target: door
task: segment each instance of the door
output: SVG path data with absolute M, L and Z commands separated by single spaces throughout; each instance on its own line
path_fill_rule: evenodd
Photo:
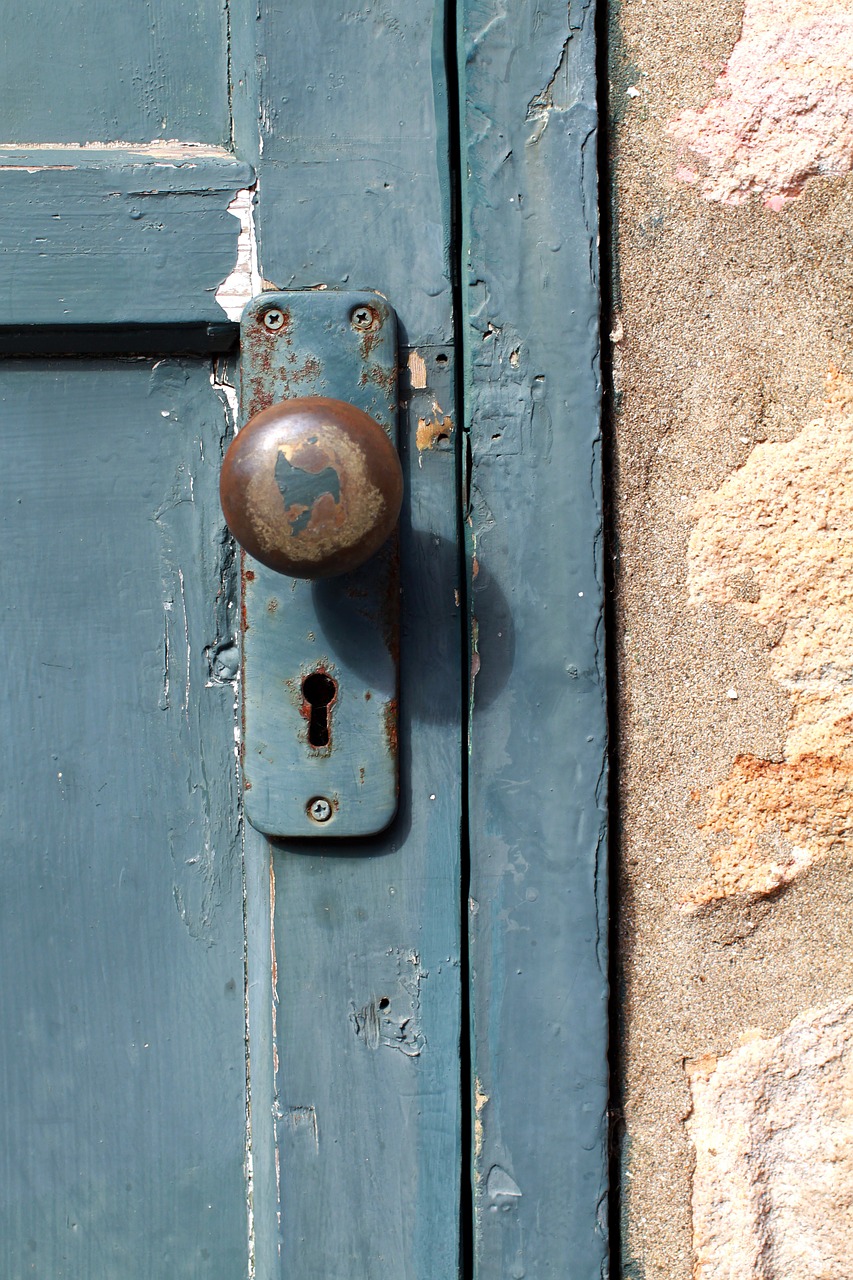
M 290 1277 L 307 1280 L 593 1275 L 604 1267 L 605 968 L 603 744 L 593 10 L 561 4 L 419 3 L 227 5 L 207 0 L 163 0 L 133 9 L 34 0 L 4 46 L 0 333 L 7 670 L 2 794 L 3 1108 L 0 1256 L 8 1277 Z M 353 841 L 267 841 L 242 820 L 239 560 L 215 496 L 223 452 L 235 427 L 241 305 L 266 288 L 377 289 L 398 312 L 403 503 L 399 813 L 386 833 Z

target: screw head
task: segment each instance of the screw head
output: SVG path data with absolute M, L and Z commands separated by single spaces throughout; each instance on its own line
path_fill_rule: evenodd
M 279 330 L 284 326 L 285 318 L 283 311 L 277 308 L 272 308 L 263 315 L 263 323 L 267 329 L 274 332 Z
M 307 812 L 309 817 L 314 821 L 320 823 L 326 822 L 331 818 L 333 810 L 330 801 L 324 797 L 315 797 L 307 804 Z
M 381 322 L 379 314 L 374 308 L 366 305 L 359 305 L 351 312 L 351 324 L 353 329 L 359 332 L 369 332 L 378 329 Z

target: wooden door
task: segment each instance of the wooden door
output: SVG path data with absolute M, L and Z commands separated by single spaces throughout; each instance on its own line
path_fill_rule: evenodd
M 34 0 L 4 45 L 0 318 L 6 669 L 2 795 L 3 1082 L 0 1271 L 11 1277 L 290 1277 L 294 1280 L 419 1280 L 598 1274 L 604 1257 L 603 762 L 592 12 L 563 5 L 405 2 L 241 5 L 165 0 L 134 8 Z M 239 572 L 216 500 L 219 463 L 234 425 L 239 304 L 264 286 L 379 289 L 399 314 L 404 504 L 400 816 L 383 836 L 346 843 L 269 843 L 242 822 L 239 769 Z

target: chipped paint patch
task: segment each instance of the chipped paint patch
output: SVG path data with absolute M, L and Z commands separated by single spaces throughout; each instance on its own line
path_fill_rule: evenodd
M 376 972 L 385 971 L 385 979 L 381 986 L 360 1009 L 351 1001 L 349 1019 L 354 1035 L 368 1050 L 375 1051 L 381 1047 L 393 1048 L 410 1058 L 418 1057 L 426 1047 L 426 1040 L 421 1027 L 421 984 L 428 976 L 428 972 L 422 968 L 419 953 L 398 948 L 376 958 Z
M 448 442 L 454 430 L 452 418 L 446 414 L 436 401 L 433 401 L 432 412 L 428 417 L 418 417 L 416 433 L 416 444 L 419 452 L 433 449 L 438 445 Z
M 484 1139 L 484 1122 L 483 1117 L 486 1106 L 489 1101 L 489 1096 L 484 1090 L 478 1076 L 474 1082 L 474 1151 L 475 1169 L 479 1167 L 479 1162 L 482 1155 Z
M 239 431 L 239 405 L 237 388 L 232 378 L 227 360 L 220 358 L 215 358 L 212 362 L 210 381 L 212 387 L 223 403 L 227 412 L 230 429 L 234 435 Z
M 764 895 L 793 880 L 835 850 L 850 851 L 853 826 L 853 386 L 834 374 L 830 379 L 826 416 L 809 423 L 791 442 L 761 444 L 717 492 L 700 498 L 687 557 L 691 602 L 729 605 L 768 629 L 771 641 L 770 673 L 788 693 L 791 710 L 782 762 L 739 754 L 728 777 L 714 788 L 701 830 L 724 838 L 712 855 L 714 875 L 682 904 L 688 910 L 734 895 Z
M 203 143 L 183 142 L 177 139 L 153 139 L 149 144 L 141 144 L 127 141 L 53 142 L 0 143 L 0 168 L 21 168 L 18 164 L 6 162 L 16 160 L 22 151 L 35 153 L 52 151 L 89 156 L 103 152 L 110 153 L 122 152 L 171 167 L 177 166 L 193 168 L 196 164 L 211 160 L 234 161 L 233 151 Z M 33 172 L 39 169 L 74 168 L 70 166 L 45 165 L 37 167 Z
M 426 388 L 427 384 L 427 375 L 426 362 L 417 351 L 412 351 L 408 358 L 408 366 L 412 388 L 416 390 L 421 390 Z
M 692 1193 L 694 1280 L 728 1280 L 732 1277 L 760 1277 L 764 1280 L 820 1280 L 849 1275 L 853 1233 L 850 1205 L 853 1182 L 853 1001 L 805 1012 L 778 1036 L 765 1038 L 755 1031 L 745 1033 L 739 1046 L 725 1056 L 707 1055 L 687 1065 L 693 1107 L 686 1126 L 696 1154 Z
M 215 299 L 231 321 L 239 322 L 245 305 L 262 291 L 262 282 L 258 262 L 258 250 L 254 219 L 254 207 L 257 188 L 257 183 L 250 187 L 239 190 L 227 208 L 227 212 L 236 218 L 240 225 L 234 269 L 220 285 L 215 294 Z
M 522 1195 L 521 1190 L 510 1174 L 500 1166 L 494 1165 L 490 1169 L 486 1179 L 486 1195 L 490 1208 L 505 1212 L 513 1209 Z
M 529 101 L 525 118 L 526 122 L 538 122 L 528 140 L 528 145 L 536 145 L 547 127 L 550 116 L 555 112 L 566 112 L 577 100 L 576 90 L 571 73 L 572 32 L 570 30 L 563 40 L 555 69 L 546 85 Z
M 308 1136 L 316 1155 L 319 1151 L 319 1131 L 316 1110 L 313 1105 L 307 1106 L 289 1106 L 284 1113 L 285 1126 L 296 1135 L 304 1134 Z
M 816 175 L 839 177 L 853 169 L 853 12 L 849 0 L 746 0 L 741 35 L 717 84 L 718 93 L 702 110 L 684 110 L 667 125 L 673 139 L 701 159 L 701 165 L 683 164 L 676 169 L 677 179 L 694 184 L 706 200 L 738 205 L 756 195 L 773 211 L 781 210 L 786 201 L 801 194 L 808 179 Z

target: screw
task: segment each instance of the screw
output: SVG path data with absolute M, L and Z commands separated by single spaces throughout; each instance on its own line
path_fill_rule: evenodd
M 279 330 L 283 327 L 285 320 L 284 314 L 280 309 L 272 308 L 263 315 L 263 322 L 266 328 L 271 331 L 275 331 Z
M 331 818 L 333 810 L 330 801 L 323 797 L 315 797 L 307 804 L 307 812 L 309 817 L 316 822 L 322 823 L 327 821 Z
M 379 328 L 380 322 L 380 318 L 378 314 L 372 307 L 366 306 L 360 306 L 355 308 L 351 314 L 351 325 L 356 331 L 363 332 L 367 332 Z

